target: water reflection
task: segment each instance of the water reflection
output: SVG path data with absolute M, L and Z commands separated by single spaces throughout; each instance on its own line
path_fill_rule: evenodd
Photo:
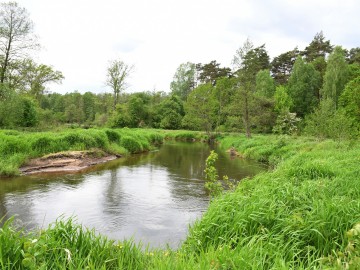
M 189 224 L 201 215 L 207 209 L 208 199 L 203 182 L 205 161 L 211 149 L 208 145 L 199 143 L 167 143 L 157 151 L 142 155 L 135 155 L 128 158 L 123 158 L 85 170 L 80 174 L 30 176 L 11 179 L 0 180 L 0 216 L 9 215 L 17 215 L 29 228 L 46 226 L 60 216 L 76 216 L 78 221 L 88 227 L 93 228 L 113 239 L 123 239 L 133 236 L 135 240 L 155 246 L 169 244 L 174 248 L 184 239 Z M 231 179 L 238 179 L 255 174 L 264 169 L 257 164 L 237 159 L 231 160 L 228 154 L 218 151 L 219 159 L 217 165 L 220 175 L 226 173 Z

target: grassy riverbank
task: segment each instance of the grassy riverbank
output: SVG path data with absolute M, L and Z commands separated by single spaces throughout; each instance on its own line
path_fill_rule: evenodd
M 5 176 L 11 176 L 19 173 L 19 167 L 25 163 L 29 159 L 42 156 L 48 154 L 64 151 L 100 149 L 109 154 L 124 155 L 131 153 L 135 153 L 148 151 L 156 145 L 163 142 L 164 136 L 159 131 L 153 130 L 140 130 L 126 129 L 87 129 L 61 130 L 57 132 L 20 132 L 12 130 L 4 130 L 0 131 L 0 175 Z
M 5 269 L 244 269 L 360 269 L 360 225 L 355 225 L 360 222 L 360 145 L 356 142 L 348 142 L 318 141 L 314 139 L 270 136 L 254 136 L 251 140 L 241 136 L 227 136 L 219 140 L 224 150 L 234 146 L 244 158 L 250 158 L 269 163 L 273 169 L 259 175 L 252 179 L 242 181 L 235 192 L 227 193 L 213 200 L 203 218 L 193 225 L 186 240 L 178 250 L 145 250 L 132 242 L 116 243 L 87 230 L 71 221 L 59 221 L 47 229 L 27 235 L 15 230 L 11 221 L 0 230 L 0 268 Z

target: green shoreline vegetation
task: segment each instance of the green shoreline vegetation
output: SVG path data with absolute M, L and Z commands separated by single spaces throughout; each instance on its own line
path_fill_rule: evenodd
M 57 132 L 20 132 L 13 130 L 0 130 L 0 176 L 11 176 L 19 174 L 19 167 L 25 163 L 30 159 L 53 153 L 64 151 L 83 150 L 100 149 L 109 154 L 122 155 L 144 152 L 148 151 L 155 146 L 162 143 L 164 137 L 159 131 L 143 130 L 132 130 L 126 128 L 122 129 L 92 129 L 84 130 L 80 129 L 68 130 L 64 130 Z
M 112 241 L 78 224 L 73 220 L 58 220 L 47 229 L 27 233 L 16 227 L 11 219 L 4 224 L 0 230 L 0 269 L 357 269 L 360 265 L 360 192 L 359 188 L 360 184 L 360 147 L 357 142 L 348 141 L 336 142 L 331 140 L 319 141 L 313 138 L 267 135 L 256 135 L 249 139 L 242 135 L 228 135 L 217 138 L 223 150 L 233 147 L 245 158 L 249 158 L 269 163 L 273 169 L 241 182 L 233 192 L 226 192 L 212 199 L 208 210 L 201 219 L 191 226 L 187 238 L 178 250 L 164 249 L 150 250 L 131 240 L 120 242 Z M 91 135 L 97 138 L 107 138 L 105 145 L 116 142 L 115 137 L 134 137 L 147 142 L 146 147 L 152 142 L 160 143 L 165 138 L 189 138 L 185 131 L 166 132 L 153 130 L 111 130 L 105 129 L 61 132 L 56 135 L 45 133 L 55 141 L 59 138 L 65 138 L 70 134 Z M 45 134 L 39 133 L 30 140 L 31 135 L 18 134 L 13 131 L 2 131 L 1 137 L 26 138 L 27 143 L 34 143 Z M 199 133 L 193 133 L 192 138 L 200 137 Z M 119 149 L 123 147 L 120 138 Z

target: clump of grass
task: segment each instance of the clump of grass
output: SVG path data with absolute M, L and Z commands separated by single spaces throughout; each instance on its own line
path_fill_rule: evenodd
M 123 136 L 121 139 L 121 143 L 120 141 L 121 146 L 128 150 L 131 153 L 138 153 L 143 151 L 143 148 L 141 142 L 140 142 L 134 138 L 129 136 Z
M 115 130 L 110 129 L 106 129 L 105 132 L 107 137 L 109 141 L 110 142 L 115 143 L 119 143 L 120 139 L 121 139 L 121 135 Z

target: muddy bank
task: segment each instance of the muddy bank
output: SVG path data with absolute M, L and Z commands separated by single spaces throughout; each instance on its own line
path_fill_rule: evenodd
M 226 152 L 230 154 L 231 157 L 235 157 L 244 158 L 244 156 L 240 153 L 233 147 L 231 147 L 231 148 L 226 151 Z
M 91 150 L 89 151 L 72 151 L 56 153 L 47 155 L 40 158 L 32 159 L 19 169 L 22 175 L 42 173 L 63 172 L 74 172 L 82 170 L 94 165 L 102 163 L 116 159 L 120 157 L 115 155 L 110 155 L 100 150 Z

